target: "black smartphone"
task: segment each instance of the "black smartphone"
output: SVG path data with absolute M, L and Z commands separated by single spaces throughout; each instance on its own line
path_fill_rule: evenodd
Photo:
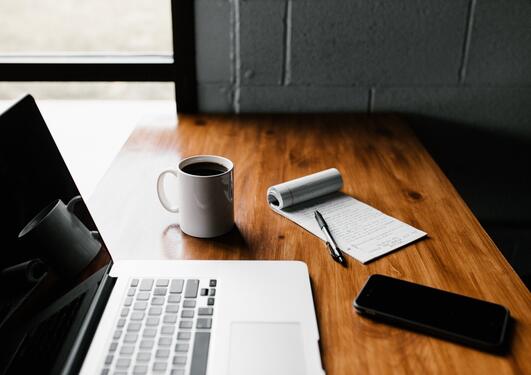
M 510 316 L 509 310 L 500 305 L 433 288 L 382 275 L 376 274 L 370 276 L 366 283 L 353 302 L 353 306 L 360 313 L 376 319 L 468 345 L 484 350 L 498 351 L 504 348 Z

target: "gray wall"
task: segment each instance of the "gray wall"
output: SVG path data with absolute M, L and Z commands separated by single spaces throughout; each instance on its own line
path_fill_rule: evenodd
M 515 268 L 531 288 L 531 136 L 531 0 L 196 0 L 196 9 L 200 110 L 207 112 L 327 112 L 331 111 L 382 112 L 390 111 L 408 113 L 416 131 L 432 155 Z
M 462 123 L 475 127 L 531 137 L 531 0 L 402 0 L 196 0 L 197 50 L 200 108 L 206 112 L 246 112 L 395 111 L 421 114 Z

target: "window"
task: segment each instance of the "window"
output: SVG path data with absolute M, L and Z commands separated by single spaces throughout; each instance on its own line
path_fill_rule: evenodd
M 51 98 L 57 98 L 62 91 L 66 97 L 92 95 L 98 98 L 129 98 L 168 99 L 168 90 L 175 82 L 175 95 L 181 111 L 194 111 L 196 106 L 195 81 L 195 55 L 193 21 L 193 0 L 96 0 L 1 0 L 0 7 L 3 21 L 0 30 L 0 96 L 3 100 L 29 88 Z M 138 93 L 131 94 L 132 89 Z
M 161 54 L 171 57 L 172 51 L 171 6 L 169 0 L 97 0 L 1 0 L 0 5 L 0 14 L 2 14 L 2 26 L 0 30 L 0 53 L 16 53 L 20 54 L 47 53 L 122 53 Z
M 37 100 L 48 99 L 56 100 L 65 99 L 81 100 L 86 99 L 111 100 L 175 100 L 174 84 L 171 82 L 84 82 L 74 81 L 72 82 L 0 82 L 0 100 L 10 100 L 18 98 L 27 93 L 31 93 Z

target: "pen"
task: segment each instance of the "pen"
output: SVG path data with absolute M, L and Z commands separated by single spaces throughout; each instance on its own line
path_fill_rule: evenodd
M 345 266 L 345 260 L 340 250 L 332 236 L 326 222 L 320 213 L 316 209 L 314 212 L 315 218 L 320 228 L 324 234 L 327 240 L 326 244 L 329 250 L 330 254 L 335 261 Z

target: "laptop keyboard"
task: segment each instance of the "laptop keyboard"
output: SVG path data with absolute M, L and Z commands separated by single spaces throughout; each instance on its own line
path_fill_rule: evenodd
M 103 366 L 102 375 L 113 374 L 132 374 L 137 375 L 149 373 L 179 375 L 204 375 L 206 370 L 217 284 L 215 279 L 206 280 L 192 279 L 132 279 L 123 302 L 122 309 L 118 318 Z

